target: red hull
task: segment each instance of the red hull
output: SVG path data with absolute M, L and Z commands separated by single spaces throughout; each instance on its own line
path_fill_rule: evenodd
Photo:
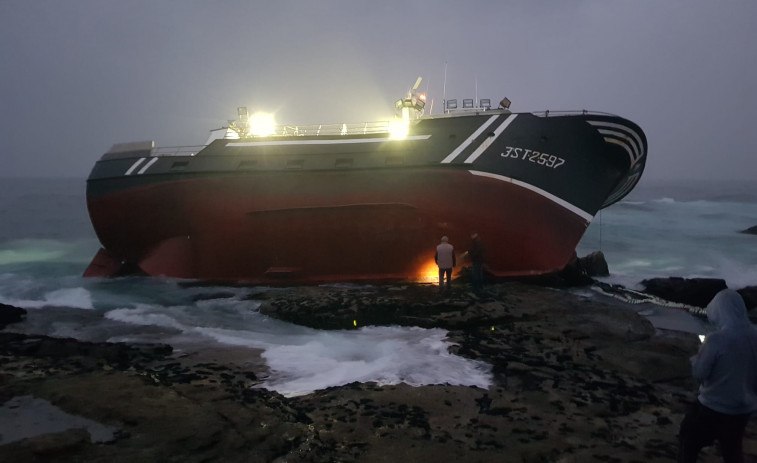
M 564 268 L 589 223 L 586 218 L 531 190 L 503 180 L 478 176 L 463 170 L 411 168 L 401 170 L 297 172 L 270 174 L 239 174 L 178 180 L 131 188 L 87 201 L 95 229 L 109 255 L 87 271 L 88 276 L 111 276 L 119 261 L 137 264 L 146 274 L 185 278 L 262 283 L 309 283 L 357 280 L 424 280 L 433 270 L 434 249 L 441 236 L 447 235 L 460 255 L 466 250 L 472 232 L 478 232 L 485 244 L 488 272 L 497 277 L 543 274 Z M 459 258 L 458 269 L 466 262 Z

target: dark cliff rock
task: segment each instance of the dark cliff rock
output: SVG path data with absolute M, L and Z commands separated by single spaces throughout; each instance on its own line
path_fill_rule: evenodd
M 0 329 L 1 329 L 10 324 L 20 322 L 24 320 L 26 315 L 26 310 L 21 308 L 5 304 L 0 303 Z
M 598 276 L 609 276 L 609 268 L 604 255 L 601 251 L 596 251 L 580 258 L 575 254 L 569 263 L 560 271 L 552 274 L 530 278 L 524 278 L 522 280 L 536 284 L 555 287 L 563 287 L 586 286 L 596 283 L 593 277 Z
M 737 291 L 742 297 L 748 310 L 751 309 L 757 308 L 757 286 L 749 286 L 738 290 Z
M 455 329 L 489 326 L 493 323 L 509 321 L 512 317 L 504 303 L 495 301 L 492 297 L 470 293 L 466 285 L 455 280 L 452 292 L 439 295 L 435 285 L 418 285 L 375 287 L 356 290 L 321 287 L 302 287 L 292 291 L 278 291 L 265 298 L 259 309 L 263 314 L 294 323 L 318 329 L 354 329 L 367 325 L 390 325 L 432 327 Z M 488 285 L 488 292 L 494 292 L 497 285 Z M 477 310 L 465 310 L 474 306 Z
M 645 292 L 672 302 L 676 302 L 698 307 L 705 307 L 719 291 L 727 288 L 726 282 L 722 279 L 700 278 L 687 279 L 679 277 L 669 277 L 667 278 L 655 278 L 643 280 L 641 283 L 645 288 Z
M 596 251 L 578 259 L 580 267 L 584 270 L 587 275 L 592 277 L 597 276 L 610 276 L 608 264 L 602 251 Z
M 169 345 L 161 344 L 143 344 L 109 343 L 105 342 L 99 343 L 79 341 L 71 338 L 59 338 L 41 335 L 29 335 L 17 333 L 0 333 L 0 355 L 22 356 L 54 359 L 59 360 L 77 356 L 100 360 L 117 367 L 127 368 L 137 361 L 152 361 L 170 354 L 173 348 Z

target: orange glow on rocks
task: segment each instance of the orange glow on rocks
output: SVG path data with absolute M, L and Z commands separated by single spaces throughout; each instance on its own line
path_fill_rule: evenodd
M 433 283 L 438 284 L 438 267 L 433 259 L 429 259 L 418 269 L 417 274 L 417 278 L 418 282 L 425 283 Z

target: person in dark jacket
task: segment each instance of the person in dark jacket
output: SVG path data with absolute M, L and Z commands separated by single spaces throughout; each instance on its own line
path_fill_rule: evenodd
M 444 289 L 444 277 L 446 274 L 446 288 L 449 292 L 451 288 L 451 279 L 452 271 L 456 264 L 456 259 L 453 245 L 450 244 L 447 236 L 443 236 L 441 239 L 441 243 L 436 247 L 435 261 L 439 269 L 439 292 L 441 293 Z
M 743 463 L 742 439 L 749 416 L 757 410 L 757 328 L 749 321 L 744 300 L 736 291 L 727 289 L 719 292 L 708 305 L 706 309 L 708 319 L 720 329 L 706 336 L 697 355 L 691 358 L 692 375 L 700 384 L 698 399 L 689 409 L 680 425 L 678 463 L 693 463 L 704 446 L 711 445 L 716 439 L 719 443 L 724 462 Z
M 483 275 L 484 253 L 484 246 L 477 232 L 471 235 L 471 242 L 467 254 L 471 262 L 472 267 L 471 276 L 471 283 L 473 291 L 477 293 L 483 289 Z

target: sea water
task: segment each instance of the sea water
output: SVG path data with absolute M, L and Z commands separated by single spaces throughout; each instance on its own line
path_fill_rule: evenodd
M 757 235 L 740 232 L 757 225 L 757 187 L 751 182 L 654 181 L 641 184 L 622 201 L 602 211 L 597 215 L 577 248 L 578 256 L 597 250 L 603 251 L 612 275 L 602 280 L 638 289 L 643 279 L 674 276 L 689 278 L 699 277 L 724 279 L 730 288 L 739 289 L 748 286 L 757 286 Z
M 191 286 L 175 279 L 131 277 L 114 279 L 82 278 L 83 272 L 100 246 L 87 216 L 84 179 L 0 179 L 0 302 L 28 309 L 27 321 L 6 329 L 93 341 L 166 342 L 180 351 L 229 346 L 255 357 L 261 355 L 270 372 L 261 386 L 292 396 L 355 381 L 385 384 L 448 384 L 487 387 L 491 381 L 491 366 L 450 354 L 445 330 L 402 327 L 360 327 L 356 330 L 330 331 L 312 329 L 266 317 L 258 311 L 259 302 L 250 297 L 256 288 Z M 724 278 L 732 289 L 757 284 L 757 236 L 738 232 L 757 224 L 757 192 L 747 184 L 659 183 L 642 184 L 626 199 L 598 214 L 577 249 L 579 256 L 599 249 L 605 254 L 612 275 L 605 280 L 633 288 L 643 279 L 657 276 L 708 277 Z M 660 311 L 646 311 L 660 323 L 682 328 L 681 320 Z M 693 324 L 689 331 L 702 329 Z

